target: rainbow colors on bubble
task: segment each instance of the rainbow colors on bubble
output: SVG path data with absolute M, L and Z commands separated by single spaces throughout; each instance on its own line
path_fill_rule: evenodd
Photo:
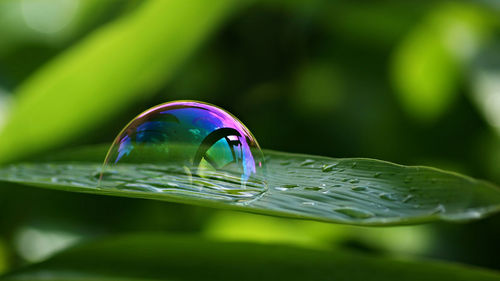
M 198 191 L 237 195 L 244 197 L 253 197 L 261 193 L 266 189 L 264 156 L 255 138 L 245 126 L 235 117 L 223 109 L 206 103 L 194 101 L 175 101 L 158 105 L 147 110 L 136 117 L 121 131 L 114 141 L 106 156 L 101 174 L 102 187 L 106 187 L 106 181 L 120 179 L 115 177 L 120 167 L 133 165 L 140 169 L 151 169 L 151 177 L 158 177 L 159 186 L 168 186 L 168 181 L 173 179 L 177 182 L 187 179 L 193 193 Z M 186 185 L 181 188 L 186 191 Z

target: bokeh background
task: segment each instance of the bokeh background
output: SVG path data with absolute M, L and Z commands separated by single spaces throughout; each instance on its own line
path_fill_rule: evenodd
M 110 143 L 123 126 L 137 114 L 156 104 L 179 99 L 191 99 L 210 102 L 230 111 L 247 125 L 265 149 L 339 157 L 368 157 L 409 165 L 427 165 L 455 171 L 500 184 L 500 1 L 366 1 L 328 0 L 208 1 L 122 1 L 76 0 L 2 0 L 0 4 L 0 158 L 2 163 L 33 158 L 54 151 L 86 145 Z M 498 215 L 476 222 L 461 224 L 443 223 L 401 227 L 365 228 L 275 218 L 144 200 L 93 196 L 37 189 L 4 183 L 0 187 L 0 273 L 44 258 L 77 242 L 117 233 L 143 232 L 195 233 L 215 239 L 289 244 L 317 248 L 343 247 L 355 250 L 411 258 L 434 258 L 499 269 L 500 219 Z

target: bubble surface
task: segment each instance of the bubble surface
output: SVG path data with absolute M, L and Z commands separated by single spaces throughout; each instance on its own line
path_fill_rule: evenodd
M 100 176 L 100 187 L 125 188 L 132 186 L 160 192 L 177 192 L 197 196 L 234 200 L 240 200 L 257 196 L 266 190 L 264 156 L 256 140 L 247 128 L 235 117 L 221 108 L 205 103 L 194 101 L 176 101 L 158 105 L 145 111 L 132 120 L 117 136 L 107 154 Z M 127 182 L 127 175 L 135 171 L 140 170 L 142 175 L 147 175 L 148 186 L 142 185 L 138 182 Z

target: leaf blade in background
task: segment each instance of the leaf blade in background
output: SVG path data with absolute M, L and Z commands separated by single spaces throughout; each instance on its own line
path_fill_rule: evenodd
M 51 162 L 19 164 L 13 164 L 0 169 L 0 180 L 23 184 L 69 191 L 162 200 L 226 209 L 231 209 L 285 217 L 309 219 L 329 222 L 360 225 L 385 225 L 408 224 L 439 220 L 460 221 L 476 219 L 500 211 L 500 189 L 494 185 L 457 174 L 426 167 L 409 167 L 371 159 L 339 159 L 308 155 L 294 154 L 272 151 L 266 151 L 268 174 L 267 182 L 268 188 L 262 195 L 247 201 L 236 200 L 229 194 L 225 196 L 199 192 L 184 187 L 179 179 L 160 172 L 162 167 L 146 167 L 132 166 L 119 171 L 123 185 L 110 188 L 98 188 L 98 178 L 105 147 L 95 147 L 65 155 L 72 158 L 71 163 L 53 155 Z
M 0 163 L 55 147 L 77 137 L 118 112 L 162 84 L 170 77 L 177 66 L 184 61 L 236 4 L 235 0 L 225 0 L 212 3 L 201 1 L 160 1 L 152 0 L 142 4 L 137 10 L 126 16 L 101 28 L 42 68 L 17 89 L 15 107 L 0 135 Z
M 490 39 L 494 25 L 493 21 L 495 17 L 488 11 L 479 5 L 458 3 L 448 3 L 439 5 L 431 11 L 429 15 L 406 36 L 394 52 L 391 70 L 392 82 L 396 90 L 397 97 L 405 110 L 409 115 L 417 120 L 425 122 L 432 122 L 441 116 L 452 104 L 458 94 L 460 83 L 464 70 L 484 43 Z
M 48 276 L 53 280 L 104 280 L 128 278 L 144 278 L 158 280 L 330 280 L 437 280 L 441 281 L 450 280 L 500 280 L 500 276 L 498 272 L 472 268 L 439 262 L 417 261 L 404 261 L 388 257 L 374 256 L 337 249 L 329 251 L 311 250 L 287 246 L 250 244 L 242 243 L 216 242 L 195 237 L 172 236 L 156 234 L 136 234 L 115 237 L 80 245 L 57 255 L 47 261 L 27 267 L 4 277 L 2 280 L 43 280 Z

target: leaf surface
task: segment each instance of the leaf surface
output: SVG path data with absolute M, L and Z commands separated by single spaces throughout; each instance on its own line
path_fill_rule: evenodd
M 117 170 L 114 177 L 116 185 L 99 186 L 100 161 L 105 153 L 105 147 L 94 147 L 61 154 L 41 162 L 13 164 L 0 168 L 0 180 L 54 189 L 107 195 L 154 199 L 219 208 L 245 211 L 269 215 L 317 220 L 329 222 L 362 225 L 385 225 L 408 224 L 439 220 L 458 221 L 477 219 L 489 214 L 496 212 L 500 209 L 500 189 L 492 184 L 454 173 L 427 167 L 409 167 L 378 160 L 357 158 L 343 159 L 269 151 L 265 151 L 268 170 L 267 177 L 267 189 L 259 195 L 244 200 L 233 192 L 206 192 L 197 185 L 189 184 L 189 178 L 167 174 L 162 166 L 148 165 L 133 165 Z

